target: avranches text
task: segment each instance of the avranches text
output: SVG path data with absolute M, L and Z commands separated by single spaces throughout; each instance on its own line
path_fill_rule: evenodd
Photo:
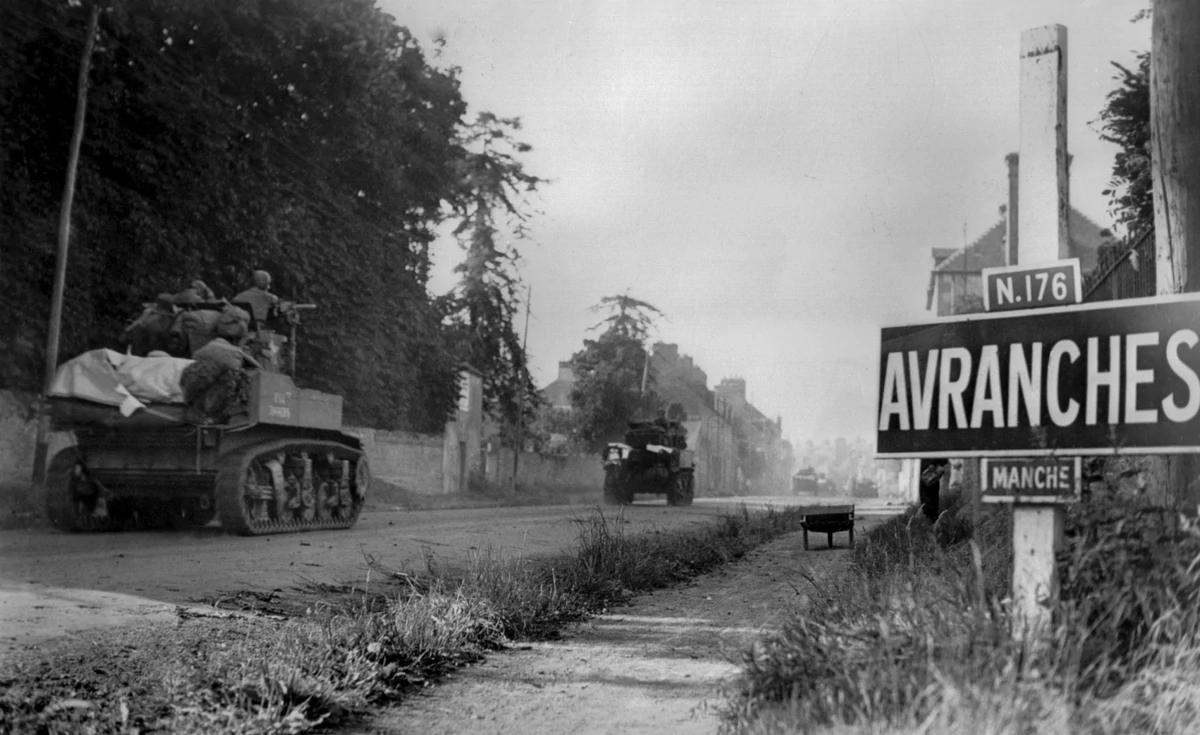
M 1081 345 L 1068 338 L 1047 346 L 1040 342 L 1006 345 L 985 344 L 975 365 L 970 351 L 964 348 L 931 349 L 923 356 L 915 351 L 887 354 L 879 429 L 929 429 L 933 419 L 939 429 L 1019 426 L 1040 427 L 1045 419 L 1062 428 L 1082 419 L 1087 425 L 1096 425 L 1103 410 L 1107 423 L 1152 423 L 1164 418 L 1179 423 L 1192 420 L 1200 409 L 1200 381 L 1195 370 L 1181 359 L 1180 347 L 1195 347 L 1200 338 L 1192 329 L 1181 329 L 1169 335 L 1164 346 L 1158 331 L 1108 337 L 1107 357 L 1102 364 L 1098 337 L 1089 338 Z M 1157 405 L 1139 405 L 1139 387 L 1154 382 L 1156 369 L 1145 366 L 1165 361 L 1184 386 L 1182 391 L 1171 393 Z M 1086 387 L 1084 404 L 1060 394 L 1059 385 L 1064 363 L 1084 363 Z M 931 416 L 934 391 L 938 396 L 937 417 Z M 1157 350 L 1156 361 L 1146 354 Z M 971 410 L 966 409 L 969 395 Z
M 882 330 L 876 419 L 878 453 L 900 456 L 1019 456 L 1145 450 L 1180 451 L 1200 447 L 1200 296 L 1193 294 L 1015 312 L 980 314 Z

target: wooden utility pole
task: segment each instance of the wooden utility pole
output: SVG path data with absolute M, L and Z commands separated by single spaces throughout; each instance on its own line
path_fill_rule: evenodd
M 1020 38 L 1020 144 L 1017 235 L 1013 250 L 1021 265 L 1042 264 L 1069 257 L 1067 149 L 1067 28 L 1057 24 L 1025 31 Z M 1064 510 L 1061 504 L 1013 502 L 1013 607 L 1017 623 L 1013 630 L 1017 636 L 1046 630 L 1050 621 L 1050 612 L 1058 595 L 1059 582 L 1055 557 L 1063 542 Z
M 1155 0 L 1152 15 L 1152 37 L 1150 75 L 1151 137 L 1157 293 L 1163 295 L 1200 290 L 1200 43 L 1200 4 L 1194 0 Z M 1157 480 L 1164 490 L 1163 502 L 1174 504 L 1185 503 L 1192 508 L 1200 499 L 1200 489 L 1195 486 L 1200 463 L 1194 455 L 1181 454 L 1162 458 L 1162 473 Z
M 34 485 L 39 487 L 45 484 L 50 423 L 48 397 L 56 374 L 70 232 L 70 220 L 79 154 L 85 123 L 90 64 L 96 36 L 100 9 L 99 4 L 92 3 L 83 53 L 78 74 L 77 99 L 73 131 L 70 143 L 67 171 L 59 218 L 56 266 L 45 352 L 45 368 L 35 447 L 33 478 Z
M 510 487 L 515 491 L 521 455 L 524 447 L 524 439 L 523 435 L 524 425 L 523 418 L 525 385 L 523 379 L 522 371 L 518 369 L 518 401 L 517 424 L 517 447 L 514 453 L 512 475 Z M 531 304 L 532 286 L 527 287 L 526 309 L 522 348 L 522 366 L 527 365 L 527 344 Z

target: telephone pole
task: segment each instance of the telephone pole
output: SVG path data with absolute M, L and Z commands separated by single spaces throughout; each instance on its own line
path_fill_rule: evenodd
M 33 480 L 35 487 L 43 486 L 46 479 L 46 465 L 50 424 L 48 397 L 56 374 L 70 232 L 70 220 L 79 154 L 85 123 L 90 64 L 96 36 L 100 6 L 92 2 L 84 49 L 79 68 L 74 126 L 70 144 L 67 172 L 60 212 L 56 258 L 56 266 L 45 352 L 45 367 L 35 445 Z
M 523 419 L 525 387 L 523 371 L 518 368 L 518 400 L 517 423 L 517 446 L 514 453 L 513 464 L 513 469 L 510 487 L 515 490 L 519 468 L 520 456 L 524 447 L 524 439 L 523 435 L 524 425 Z M 527 292 L 525 321 L 522 345 L 521 366 L 527 365 L 527 346 L 532 290 L 532 286 L 528 285 Z
M 1192 0 L 1155 0 L 1152 13 L 1152 35 L 1150 77 L 1151 138 L 1157 293 L 1163 295 L 1200 290 L 1200 51 L 1195 40 L 1200 37 L 1200 4 Z M 1197 488 L 1193 487 L 1200 464 L 1195 455 L 1181 454 L 1163 458 L 1163 472 L 1159 479 L 1166 497 L 1161 499 L 1170 504 L 1197 502 Z

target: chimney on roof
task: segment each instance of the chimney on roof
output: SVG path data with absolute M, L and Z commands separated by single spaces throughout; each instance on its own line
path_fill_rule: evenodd
M 740 403 L 746 403 L 746 381 L 742 378 L 725 378 L 717 385 L 716 392 L 729 399 L 734 399 Z
M 558 380 L 566 382 L 573 382 L 576 380 L 571 361 L 560 361 L 558 365 Z
M 668 343 L 658 342 L 654 344 L 653 350 L 654 354 L 660 356 L 672 366 L 676 364 L 679 358 L 678 343 Z
M 1006 259 L 1006 265 L 1015 265 L 1019 263 L 1018 256 L 1019 251 L 1018 232 L 1018 211 L 1019 153 L 1009 153 L 1005 159 L 1008 166 L 1009 184 L 1009 200 L 1007 208 Z

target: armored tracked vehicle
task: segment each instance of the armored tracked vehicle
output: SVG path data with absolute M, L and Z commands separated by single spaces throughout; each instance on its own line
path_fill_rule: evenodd
M 603 497 L 606 504 L 632 504 L 635 493 L 652 494 L 665 494 L 668 506 L 691 506 L 694 496 L 694 453 L 686 448 L 686 431 L 678 421 L 631 422 L 622 442 L 609 443 L 603 452 L 605 476 Z
M 794 494 L 818 494 L 820 487 L 820 482 L 821 478 L 813 467 L 806 467 L 799 470 L 792 478 L 792 490 Z
M 361 511 L 370 482 L 370 470 L 359 439 L 342 431 L 342 397 L 300 388 L 279 368 L 281 348 L 286 347 L 294 367 L 296 311 L 285 304 L 271 311 L 291 333 L 290 341 L 270 320 L 256 321 L 250 309 L 242 310 L 244 337 L 217 327 L 223 321 L 228 329 L 233 320 L 196 313 L 205 311 L 237 316 L 227 303 L 191 303 L 172 315 L 169 328 L 140 339 L 146 356 L 94 349 L 60 366 L 50 397 L 54 429 L 72 433 L 76 443 L 53 456 L 47 471 L 47 511 L 54 524 L 66 530 L 91 530 L 204 526 L 216 518 L 228 532 L 251 535 L 352 527 Z M 215 368 L 209 391 L 185 389 L 190 377 L 194 387 L 200 361 L 189 357 L 210 343 L 240 357 L 249 343 L 260 359 L 249 358 L 235 369 Z M 215 341 L 225 333 L 230 339 L 223 344 Z

